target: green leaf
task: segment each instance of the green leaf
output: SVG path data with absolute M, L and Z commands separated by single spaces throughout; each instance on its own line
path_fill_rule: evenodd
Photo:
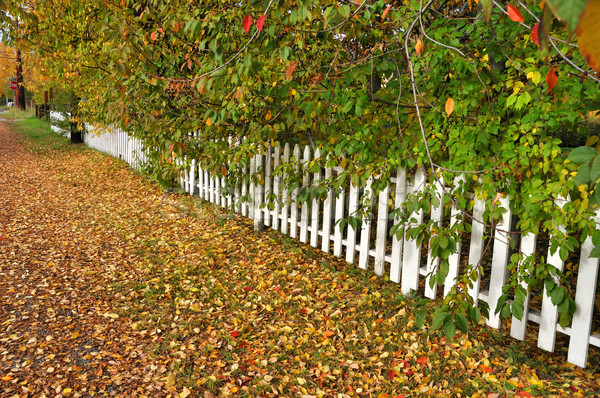
M 352 101 L 348 101 L 345 105 L 343 109 L 343 112 L 346 113 L 350 112 L 354 104 Z
M 596 245 L 592 250 L 589 256 L 591 258 L 600 258 L 600 245 Z
M 468 331 L 468 321 L 465 316 L 464 316 L 461 314 L 457 314 L 456 317 L 456 324 L 457 328 L 463 332 L 463 333 L 467 333 Z
M 444 333 L 446 337 L 448 340 L 452 340 L 455 336 L 456 326 L 453 320 L 449 318 L 445 323 L 444 326 Z
M 600 178 L 600 155 L 597 155 L 594 159 L 591 166 L 590 173 L 591 180 L 594 182 L 599 178 Z
M 434 316 L 432 327 L 435 329 L 439 329 L 445 321 L 449 316 L 448 312 L 447 312 L 443 310 L 438 310 Z
M 523 320 L 524 305 L 523 303 L 515 300 L 513 303 L 512 308 L 512 312 L 513 316 L 519 320 Z
M 589 161 L 593 159 L 598 155 L 598 151 L 594 148 L 585 146 L 579 147 L 572 150 L 569 154 L 568 159 L 575 163 L 580 164 Z
M 425 310 L 419 310 L 415 315 L 415 325 L 420 329 L 423 325 L 425 320 L 425 316 L 426 314 Z
M 591 177 L 590 168 L 589 164 L 585 163 L 580 166 L 580 167 L 576 175 L 573 180 L 575 184 L 580 185 L 589 184 L 591 181 Z
M 565 296 L 565 292 L 563 287 L 558 287 L 552 291 L 551 298 L 553 304 L 555 305 L 559 305 L 563 300 Z

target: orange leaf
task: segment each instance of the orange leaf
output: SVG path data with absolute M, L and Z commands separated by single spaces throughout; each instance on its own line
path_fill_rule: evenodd
M 598 22 L 600 19 L 600 0 L 589 0 L 586 8 L 580 20 L 577 30 L 577 40 L 579 45 L 580 51 L 585 58 L 589 66 L 599 73 L 600 73 L 600 31 L 598 28 Z
M 230 336 L 235 338 L 236 337 L 240 336 L 241 333 L 238 331 L 232 331 L 230 334 Z
M 424 365 L 428 364 L 427 363 L 427 358 L 425 357 L 421 357 L 417 359 L 417 363 Z
M 174 23 L 173 28 L 175 32 L 178 32 L 179 30 L 179 25 L 178 23 Z
M 416 44 L 415 46 L 415 50 L 417 55 L 420 55 L 421 52 L 423 47 L 423 43 L 421 39 L 418 39 Z
M 150 36 L 150 39 L 154 41 L 154 39 L 155 41 L 157 37 L 156 32 L 152 32 Z
M 332 331 L 325 331 L 323 334 L 324 337 L 327 338 L 332 336 L 336 333 Z
M 266 17 L 266 15 L 262 15 L 258 20 L 256 25 L 259 32 L 262 31 Z
M 382 14 L 381 20 L 383 21 L 387 15 L 389 11 L 391 8 L 392 4 L 389 4 Z
M 493 370 L 489 367 L 485 365 L 479 365 L 479 369 L 484 372 L 487 373 L 492 373 Z
M 450 97 L 449 97 L 445 105 L 445 110 L 448 116 L 453 113 L 454 107 L 454 102 L 452 98 Z
M 249 33 L 250 28 L 252 24 L 252 19 L 250 15 L 251 14 L 247 14 L 243 20 L 243 28 L 246 33 Z
M 390 398 L 390 395 L 386 393 L 380 393 L 378 396 L 378 398 Z
M 519 22 L 523 23 L 524 22 L 524 18 L 520 12 L 517 8 L 511 5 L 508 5 L 507 8 L 508 15 L 511 20 L 515 22 Z
M 534 396 L 529 393 L 530 392 L 521 391 L 518 394 L 519 396 L 524 397 L 532 397 Z
M 291 77 L 298 63 L 298 61 L 293 61 L 286 69 L 285 74 L 286 80 L 290 80 Z
M 531 36 L 533 42 L 538 45 L 538 47 L 540 46 L 538 30 L 539 26 L 537 23 L 533 26 Z
M 556 85 L 558 80 L 558 76 L 557 75 L 554 67 L 551 67 L 549 72 L 547 73 L 546 77 L 546 81 L 548 88 L 548 94 Z

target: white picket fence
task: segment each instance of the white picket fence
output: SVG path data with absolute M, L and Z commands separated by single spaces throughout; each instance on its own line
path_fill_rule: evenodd
M 231 208 L 237 213 L 253 219 L 256 227 L 264 225 L 352 263 L 357 262 L 361 269 L 372 267 L 377 275 L 387 274 L 392 282 L 399 283 L 401 291 L 406 294 L 417 291 L 432 299 L 438 297 L 437 286 L 430 287 L 427 277 L 437 266 L 429 251 L 428 256 L 422 256 L 421 247 L 414 241 L 389 236 L 389 224 L 397 221 L 389 219 L 390 210 L 401 208 L 408 194 L 424 189 L 426 178 L 424 170 L 420 169 L 409 178 L 406 170 L 398 169 L 389 186 L 378 194 L 373 217 L 363 219 L 360 232 L 348 227 L 344 232 L 336 226 L 337 220 L 356 215 L 362 196 L 368 195 L 373 179 L 368 179 L 364 187 L 350 185 L 336 195 L 330 189 L 325 200 L 312 199 L 310 203 L 296 204 L 295 200 L 300 192 L 300 186 L 290 193 L 281 184 L 282 179 L 271 172 L 278 166 L 293 161 L 297 169 L 321 155 L 318 150 L 313 153 L 310 147 L 291 146 L 287 145 L 269 147 L 263 155 L 253 157 L 249 166 L 249 174 L 261 173 L 260 183 L 255 183 L 256 179 L 240 182 L 231 193 L 225 191 L 225 178 L 211 175 L 199 166 L 199 162 L 192 160 L 182 174 L 180 184 L 189 194 L 198 196 L 216 205 Z M 599 260 L 588 256 L 594 246 L 589 237 L 581 247 L 575 299 L 577 307 L 570 327 L 563 328 L 558 323 L 558 310 L 544 291 L 532 294 L 526 300 L 523 321 L 512 318 L 510 335 L 524 341 L 528 325 L 539 324 L 537 342 L 539 347 L 554 352 L 557 332 L 570 336 L 567 361 L 585 368 L 589 346 L 600 347 L 600 334 L 592 334 L 592 326 Z M 507 209 L 495 230 L 490 263 L 468 293 L 476 300 L 481 299 L 489 304 L 490 314 L 487 325 L 500 329 L 501 319 L 495 314 L 496 304 L 507 278 L 510 250 L 508 235 L 500 231 L 511 231 L 512 216 Z M 455 254 L 449 258 L 450 270 L 443 287 L 443 295 L 449 292 L 459 274 L 479 263 L 484 253 L 484 223 L 472 221 L 468 254 L 463 254 L 459 245 Z M 132 144 L 124 132 L 116 130 L 85 141 L 92 147 L 129 162 L 138 144 Z M 427 217 L 441 224 L 457 222 L 458 209 L 453 208 L 445 221 L 443 208 L 432 207 L 427 216 L 422 212 L 412 215 L 418 224 Z M 328 168 L 316 173 L 305 174 L 302 183 L 306 187 L 318 185 L 319 181 L 341 171 L 336 168 Z M 521 239 L 520 250 L 526 254 L 535 252 L 537 236 L 526 233 Z M 473 214 L 475 220 L 481 220 L 486 205 L 485 201 L 475 198 Z M 557 253 L 547 253 L 548 263 L 561 270 L 565 266 Z M 265 206 L 265 199 L 270 193 L 281 199 L 272 210 Z M 509 198 L 502 198 L 499 203 L 502 208 L 508 209 Z M 442 197 L 445 191 L 438 186 L 438 197 Z M 250 202 L 238 200 L 250 194 Z M 600 210 L 596 215 L 596 222 L 600 222 Z M 559 206 L 564 204 L 564 200 L 556 200 Z
M 98 128 L 89 124 L 85 124 L 86 132 L 83 137 L 85 144 L 90 147 L 116 158 L 122 159 L 134 168 L 138 169 L 147 161 L 147 156 L 143 148 L 141 141 L 133 137 L 128 136 L 125 132 L 120 129 L 115 127 L 107 128 Z M 68 137 L 70 132 L 62 129 L 55 125 L 51 125 L 52 130 L 61 135 Z M 64 121 L 63 113 L 52 111 L 50 115 L 53 120 Z

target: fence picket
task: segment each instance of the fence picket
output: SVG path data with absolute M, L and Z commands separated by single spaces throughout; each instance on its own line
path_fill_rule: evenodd
M 402 264 L 402 275 L 401 290 L 403 294 L 407 294 L 418 289 L 418 281 L 420 272 L 421 256 L 421 245 L 415 240 L 405 239 L 404 244 L 404 254 Z M 416 172 L 414 179 L 414 183 L 412 191 L 414 193 L 423 192 L 425 181 L 425 173 L 423 168 L 419 167 Z M 417 226 L 421 224 L 423 219 L 423 211 L 419 210 L 418 212 L 412 214 L 411 219 L 416 220 L 410 224 L 413 226 Z
M 370 205 L 369 210 L 367 214 L 364 214 L 362 218 L 361 231 L 361 236 L 359 250 L 359 267 L 363 269 L 367 269 L 368 265 L 370 244 L 371 226 L 371 216 Z M 364 195 L 368 198 L 369 202 L 372 202 L 372 191 L 371 187 L 373 179 L 370 176 L 366 183 L 364 190 Z
M 403 237 L 398 238 L 398 234 L 394 233 L 392 237 L 392 248 L 390 270 L 390 279 L 392 282 L 399 283 L 401 278 L 402 255 L 404 241 Z M 394 204 L 395 210 L 398 211 L 403 205 L 406 199 L 406 170 L 398 167 L 396 175 L 395 203 Z M 398 217 L 394 217 L 394 224 L 395 226 L 399 224 Z
M 297 200 L 300 192 L 300 188 L 298 185 L 293 191 L 290 205 L 291 209 L 290 214 L 291 212 L 290 223 L 290 235 L 293 239 L 297 237 L 298 211 L 298 204 Z M 297 173 L 299 169 L 301 161 L 301 154 L 299 144 L 295 144 L 293 152 L 293 157 L 295 160 L 295 169 Z
M 497 225 L 494 234 L 494 240 L 492 260 L 492 266 L 490 284 L 488 297 L 489 311 L 489 316 L 487 322 L 488 325 L 497 329 L 500 327 L 501 322 L 499 314 L 496 314 L 497 302 L 502 294 L 502 289 L 505 283 L 506 279 L 509 249 L 509 241 L 510 237 L 507 231 L 511 231 L 511 212 L 509 208 L 509 200 L 506 196 L 499 200 L 499 206 L 506 210 L 501 217 L 501 221 Z
M 253 182 L 252 198 L 254 221 L 254 230 L 261 230 L 264 223 L 264 213 L 261 208 L 263 202 L 264 190 L 264 185 L 260 182 L 260 177 L 265 177 L 262 174 L 258 179 L 258 181 Z M 255 173 L 261 173 L 263 172 L 263 153 L 258 153 L 254 158 Z M 251 173 L 252 176 L 254 173 Z
M 340 224 L 338 224 L 339 220 L 343 219 L 345 215 L 344 211 L 345 209 L 345 189 L 342 188 L 335 198 L 335 222 L 333 226 L 334 230 L 334 247 L 333 252 L 334 256 L 340 257 L 342 256 L 343 242 L 343 231 Z M 336 172 L 340 173 L 341 169 L 336 167 Z
M 556 334 L 556 329 L 558 318 L 558 310 L 547 293 L 546 287 L 544 285 L 540 324 L 538 336 L 538 347 L 552 352 L 554 350 Z M 558 270 L 562 271 L 564 267 L 564 263 L 561 259 L 559 254 L 560 250 L 557 249 L 555 253 L 551 255 L 551 251 L 549 247 L 547 263 L 553 266 Z M 565 203 L 565 198 L 558 197 L 555 201 L 556 205 L 562 208 Z M 558 230 L 564 234 L 566 230 L 563 225 L 559 225 Z M 555 282 L 559 285 L 559 279 L 555 277 Z
M 577 307 L 573 316 L 567 361 L 581 367 L 586 367 L 594 309 L 594 304 L 596 293 L 599 259 L 588 257 L 595 246 L 592 241 L 592 237 L 587 237 L 582 246 L 577 281 L 575 299 Z M 597 224 L 600 223 L 600 211 L 597 211 L 594 218 Z
M 374 270 L 376 275 L 383 276 L 385 269 L 385 258 L 388 235 L 389 199 L 390 185 L 388 184 L 384 189 L 380 191 L 378 199 L 377 224 L 376 240 L 375 245 L 375 251 Z
M 449 270 L 448 274 L 446 277 L 444 283 L 444 296 L 448 295 L 455 284 L 459 274 L 459 270 L 461 247 L 461 238 L 459 234 L 456 243 L 456 251 L 448 256 Z M 458 223 L 462 210 L 457 207 L 454 203 L 451 209 L 450 223 L 452 227 Z M 454 182 L 454 187 L 455 191 L 460 189 L 465 180 L 464 175 L 459 175 Z
M 308 201 L 303 201 L 301 208 L 300 231 L 300 236 L 299 238 L 302 243 L 306 243 L 308 238 L 308 226 L 309 210 Z M 310 149 L 308 145 L 304 148 L 304 153 L 302 161 L 303 169 L 305 169 L 310 161 Z M 310 184 L 310 175 L 308 172 L 304 172 L 302 180 L 302 185 L 304 189 L 308 189 Z
M 469 269 L 477 273 L 478 277 L 473 281 L 472 279 L 472 286 L 468 289 L 468 293 L 473 299 L 475 304 L 477 305 L 479 298 L 481 278 L 480 263 L 483 255 L 485 226 L 482 221 L 485 208 L 485 201 L 476 197 L 475 196 L 473 208 L 473 217 L 471 225 L 471 235 L 469 251 L 468 264 Z
M 310 245 L 315 248 L 318 247 L 319 227 L 320 200 L 316 197 L 312 199 L 311 218 L 311 224 Z M 320 175 L 320 170 L 314 173 L 313 182 L 313 186 L 318 186 L 321 178 Z M 317 148 L 314 154 L 314 159 L 317 160 L 320 158 L 320 150 Z
M 269 145 L 266 151 L 265 167 L 264 172 L 264 197 L 266 200 L 266 195 L 272 193 L 272 177 L 273 149 L 272 145 Z M 264 224 L 267 228 L 271 226 L 271 221 L 272 213 L 266 205 L 264 211 Z
M 280 181 L 280 177 L 276 175 L 273 175 L 273 194 L 275 199 L 274 208 L 272 213 L 273 215 L 272 228 L 275 230 L 279 230 L 283 220 L 280 221 L 280 186 L 279 188 Z M 281 156 L 281 147 L 277 144 L 274 149 L 273 167 L 275 171 L 280 166 Z
M 427 266 L 426 264 L 427 275 L 425 281 L 425 297 L 435 299 L 437 292 L 437 282 L 432 283 L 432 279 L 436 276 L 434 274 L 438 269 L 440 261 L 439 257 L 434 257 L 432 253 L 431 244 L 428 251 Z M 438 201 L 438 205 L 432 204 L 431 211 L 431 220 L 437 224 L 438 228 L 442 228 L 443 217 L 444 185 L 443 177 L 435 181 L 435 195 Z
M 289 205 L 290 199 L 288 193 L 288 191 L 284 185 L 282 188 L 283 197 L 282 197 L 281 220 L 281 233 L 288 234 L 289 214 L 288 216 L 289 210 Z M 283 162 L 285 164 L 289 164 L 290 160 L 290 146 L 287 142 L 284 147 Z
M 321 250 L 326 253 L 329 253 L 330 250 L 332 222 L 332 216 L 333 194 L 333 190 L 329 189 L 323 205 L 323 224 L 322 233 Z M 331 178 L 332 172 L 332 168 L 326 168 L 324 178 L 327 180 Z
M 200 164 L 198 164 L 198 195 L 201 199 L 203 197 L 204 193 L 204 172 Z
M 517 339 L 524 340 L 526 333 L 527 322 L 529 311 L 529 304 L 530 296 L 528 283 L 524 280 L 520 280 L 520 284 L 527 292 L 525 297 L 523 314 L 521 320 L 517 319 L 514 315 L 512 316 L 511 331 L 511 336 Z M 534 254 L 536 247 L 536 235 L 527 232 L 522 238 L 520 251 L 522 252 L 523 256 L 522 264 L 525 258 Z
M 346 260 L 349 264 L 354 262 L 355 254 L 356 240 L 357 230 L 350 225 L 349 224 L 347 228 L 346 251 Z M 348 212 L 348 216 L 352 217 L 356 217 L 358 208 L 359 190 L 358 186 L 351 184 L 350 183 L 349 203 Z

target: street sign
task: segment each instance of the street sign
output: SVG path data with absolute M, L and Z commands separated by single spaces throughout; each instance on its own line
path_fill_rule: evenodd
M 9 88 L 13 90 L 17 90 L 18 86 L 17 82 L 15 81 L 10 81 Z

